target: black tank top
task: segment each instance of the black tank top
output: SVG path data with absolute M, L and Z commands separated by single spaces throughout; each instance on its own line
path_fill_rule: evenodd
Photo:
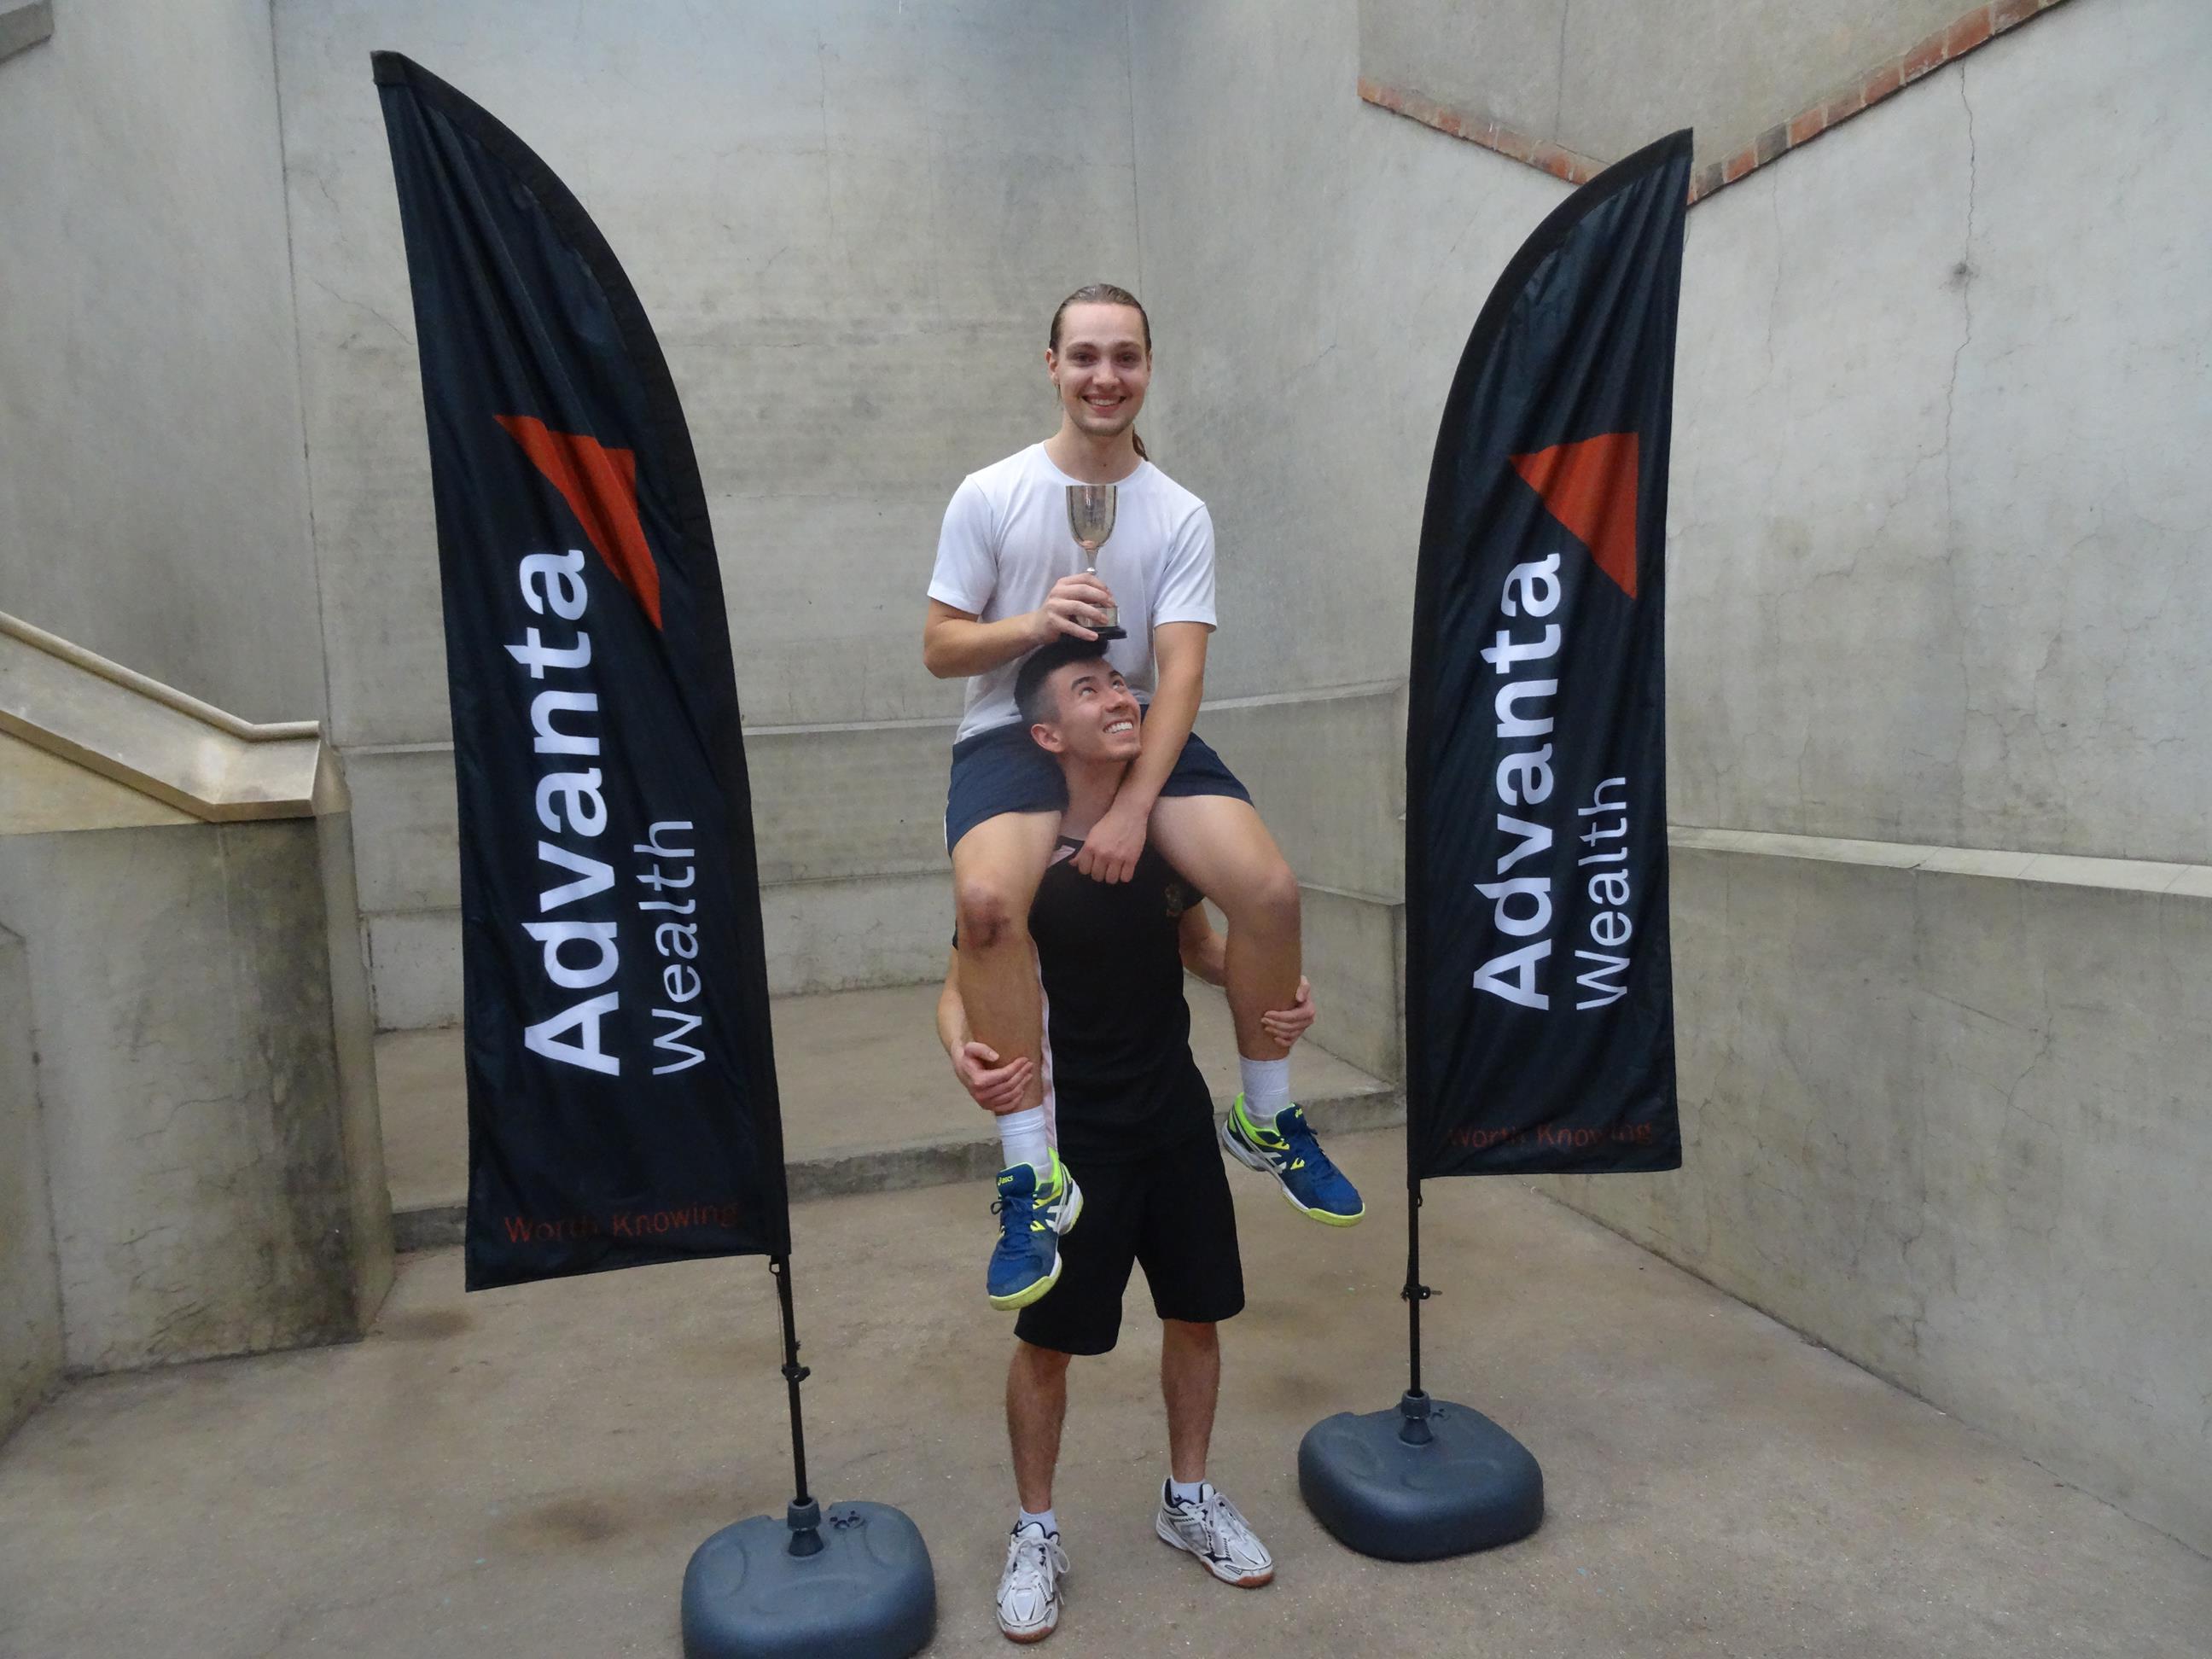
M 1212 1129 L 1211 1097 L 1188 1050 L 1189 1021 L 1179 945 L 1180 918 L 1201 896 L 1148 842 L 1131 881 L 1109 884 L 1086 877 L 1067 858 L 1081 843 L 1067 839 L 1041 882 L 1029 919 L 1043 982 L 1060 1147 L 1071 1165 L 1133 1161 Z

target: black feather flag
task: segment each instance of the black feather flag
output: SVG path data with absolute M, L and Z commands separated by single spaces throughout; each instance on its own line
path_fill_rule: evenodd
M 722 589 L 696 461 L 668 368 L 635 291 L 602 235 L 564 185 L 514 135 L 465 96 L 401 56 L 374 57 L 405 234 L 434 477 L 459 793 L 470 1143 L 467 1281 L 471 1289 L 640 1264 L 737 1254 L 787 1255 L 789 1231 L 750 797 Z
M 1425 509 L 1417 585 L 1409 710 L 1407 824 L 1409 1174 L 1414 1178 L 1460 1174 L 1656 1170 L 1680 1166 L 1668 924 L 1663 667 L 1664 541 L 1674 357 L 1691 138 L 1683 131 L 1637 152 L 1574 193 L 1530 237 L 1495 287 L 1467 345 L 1442 421 Z

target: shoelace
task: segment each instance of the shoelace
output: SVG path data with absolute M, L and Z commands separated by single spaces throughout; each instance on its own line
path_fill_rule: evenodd
M 1024 1224 L 1034 1219 L 1037 1206 L 1035 1196 L 1018 1195 L 1011 1197 L 1002 1197 L 994 1201 L 990 1210 L 994 1216 L 1011 1214 L 1011 1218 L 1002 1224 L 1009 1236 L 1027 1231 Z
M 1292 1169 L 1304 1164 L 1321 1173 L 1331 1172 L 1333 1167 L 1319 1147 L 1317 1139 L 1307 1124 L 1302 1110 L 1291 1114 L 1287 1129 L 1279 1125 L 1278 1133 L 1283 1135 Z
M 1224 1529 L 1222 1523 L 1224 1517 L 1247 1534 L 1250 1531 L 1249 1524 L 1231 1502 L 1217 1491 L 1210 1501 L 1203 1502 L 1200 1506 L 1205 1516 L 1209 1529 L 1217 1539 Z
M 1055 1577 L 1069 1571 L 1068 1559 L 1056 1538 L 1040 1535 L 1031 1537 L 1017 1531 L 1011 1541 L 1009 1571 L 1030 1572 L 1042 1577 L 1048 1561 Z
M 1248 1522 L 1233 1504 L 1217 1490 L 1211 1498 L 1191 1506 L 1205 1528 L 1209 1553 L 1217 1555 L 1227 1555 L 1223 1547 L 1224 1535 L 1231 1528 L 1256 1545 L 1257 1540 Z

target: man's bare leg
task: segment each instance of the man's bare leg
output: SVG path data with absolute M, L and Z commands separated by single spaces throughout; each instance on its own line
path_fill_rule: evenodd
M 1217 1325 L 1164 1320 L 1160 1379 L 1168 1425 L 1171 1473 L 1175 1480 L 1194 1484 L 1203 1480 L 1217 1406 L 1220 1374 L 1220 1353 Z
M 1069 1355 L 1017 1340 L 1010 1365 L 1006 1395 L 1006 1411 L 1019 1504 L 1024 1511 L 1043 1516 L 1052 1510 L 1052 1490 L 1066 1407 Z M 1206 1416 L 1209 1430 L 1212 1409 L 1209 1402 Z
M 1358 1190 L 1320 1148 L 1290 1097 L 1288 1049 L 1267 1033 L 1261 1018 L 1268 1011 L 1294 1005 L 1301 975 L 1300 904 L 1296 879 L 1255 810 L 1247 802 L 1227 796 L 1164 797 L 1154 804 L 1150 831 L 1162 854 L 1228 915 L 1224 979 L 1239 1049 L 1242 1091 L 1223 1127 L 1224 1145 L 1240 1162 L 1273 1176 L 1299 1212 L 1327 1224 L 1350 1227 L 1364 1217 Z
M 957 928 L 959 988 L 973 1039 L 994 1049 L 1002 1066 L 1019 1056 L 1030 1059 L 1035 1071 L 1022 1103 L 1025 1109 L 1042 1103 L 1042 1004 L 1026 918 L 1058 836 L 1061 816 L 1056 812 L 1004 814 L 979 823 L 963 836 L 952 852 Z
M 1219 1388 L 1220 1360 L 1217 1326 L 1167 1320 L 1163 1322 L 1161 1379 L 1169 1425 L 1171 1480 L 1164 1489 L 1156 1528 L 1163 1540 L 1199 1557 L 1215 1578 L 1248 1589 L 1267 1584 L 1273 1577 L 1273 1557 L 1237 1510 L 1203 1481 Z
M 1150 830 L 1163 855 L 1227 916 L 1226 986 L 1240 1055 L 1248 1060 L 1279 1060 L 1289 1052 L 1261 1024 L 1264 1013 L 1293 1005 L 1303 969 L 1297 882 L 1254 806 L 1231 796 L 1162 797 L 1153 806 Z
M 1051 1490 L 1066 1409 L 1068 1356 L 1018 1340 L 1010 1365 L 1006 1391 L 1006 1417 L 1021 1508 L 1010 1533 L 997 1595 L 997 1613 L 1001 1632 L 1019 1644 L 1039 1642 L 1054 1632 L 1060 1613 L 1059 1577 L 1068 1569 L 1052 1505 Z

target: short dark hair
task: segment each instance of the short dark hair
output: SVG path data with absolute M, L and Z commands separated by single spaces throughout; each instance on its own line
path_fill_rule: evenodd
M 1058 710 L 1047 702 L 1046 683 L 1054 672 L 1069 664 L 1105 658 L 1107 648 L 1105 641 L 1065 635 L 1033 653 L 1023 664 L 1015 680 L 1014 697 L 1024 722 L 1032 725 L 1054 720 Z

